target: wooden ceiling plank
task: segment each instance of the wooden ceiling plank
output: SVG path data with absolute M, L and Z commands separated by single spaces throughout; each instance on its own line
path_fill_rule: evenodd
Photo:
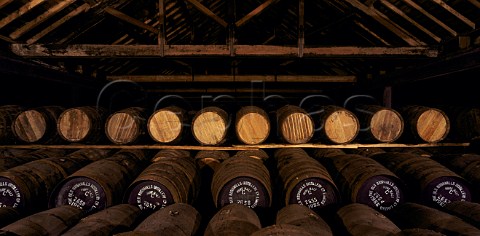
M 12 51 L 19 56 L 28 57 L 71 58 L 106 58 L 110 57 L 133 58 L 160 58 L 160 47 L 157 45 L 101 45 L 85 44 L 69 45 L 61 48 L 57 45 L 29 44 L 12 44 L 10 46 Z M 338 47 L 318 47 L 314 48 L 310 47 L 304 49 L 304 56 L 313 58 L 328 57 L 377 57 L 400 56 L 433 57 L 438 57 L 438 49 L 423 46 L 413 47 L 371 47 L 343 46 Z M 227 45 L 166 45 L 165 50 L 165 57 L 200 57 L 204 56 L 221 57 L 230 57 L 229 49 Z M 262 45 L 235 45 L 235 56 L 242 57 L 270 57 L 293 58 L 298 57 L 297 51 L 297 47 Z
M 14 40 L 6 36 L 2 35 L 0 35 L 0 40 L 4 41 L 8 43 L 16 43 Z
M 442 39 L 433 33 L 429 30 L 424 27 L 411 18 L 393 4 L 386 0 L 380 0 L 381 3 L 389 9 L 391 10 L 403 18 L 422 31 L 426 34 L 433 38 L 435 41 L 440 42 L 441 42 Z
M 447 31 L 452 35 L 456 37 L 458 34 L 456 31 L 451 28 L 434 16 L 427 11 L 423 8 L 411 0 L 403 0 L 403 1 L 415 9 L 420 12 L 431 20 L 435 22 L 435 23 L 443 28 Z
M 72 18 L 80 14 L 89 10 L 90 9 L 90 5 L 88 3 L 84 3 L 84 4 L 80 6 L 60 19 L 49 26 L 28 40 L 27 39 L 27 44 L 33 44 L 45 36 L 49 33 L 57 28 Z
M 391 46 L 391 44 L 389 43 L 377 34 L 368 28 L 360 22 L 359 22 L 355 20 L 354 22 L 361 28 L 380 41 L 387 46 Z
M 45 21 L 51 17 L 64 9 L 68 6 L 76 1 L 77 0 L 63 0 L 65 1 L 61 1 L 57 4 L 46 11 L 42 14 L 31 21 L 27 23 L 10 34 L 10 36 L 13 40 L 17 39 L 27 32 L 31 30 Z
M 12 0 L 0 0 L 0 9 L 1 9 L 5 6 L 14 1 Z
M 0 28 L 2 28 L 16 19 L 20 17 L 32 9 L 45 1 L 46 0 L 34 0 L 30 1 L 6 17 L 1 20 L 0 21 Z
M 235 23 L 236 27 L 240 27 L 244 25 L 249 21 L 256 16 L 260 14 L 266 9 L 270 6 L 279 1 L 280 0 L 266 0 L 266 1 L 253 10 L 236 22 Z
M 105 10 L 105 12 L 121 20 L 138 27 L 156 34 L 160 33 L 159 32 L 159 30 L 141 21 L 127 15 L 122 12 L 115 9 L 111 7 L 106 7 Z
M 164 46 L 166 43 L 166 38 L 165 19 L 166 15 L 165 10 L 165 0 L 159 0 L 158 5 L 159 3 L 159 12 L 158 19 L 159 29 L 160 29 L 158 33 L 158 44 L 160 45 L 163 55 L 163 50 Z
M 375 8 L 366 6 L 362 3 L 356 0 L 344 0 L 349 3 L 354 7 L 371 17 L 378 22 L 384 26 L 393 33 L 402 39 L 411 46 L 427 45 L 408 33 L 407 31 L 392 21 L 386 16 L 382 13 L 376 10 Z
M 305 45 L 304 30 L 304 7 L 305 5 L 304 0 L 299 0 L 299 4 L 298 21 L 298 53 L 299 57 L 303 57 L 303 50 Z
M 113 81 L 118 80 L 127 80 L 135 82 L 249 82 L 253 81 L 278 82 L 311 82 L 328 83 L 332 82 L 349 83 L 356 82 L 357 80 L 356 76 L 324 75 L 234 75 L 164 75 L 121 75 L 117 76 L 107 76 L 107 80 Z
M 218 23 L 222 26 L 226 28 L 228 25 L 228 23 L 221 18 L 216 15 L 216 14 L 206 7 L 196 0 L 185 0 L 187 1 L 191 4 L 198 10 L 212 19 Z
M 451 14 L 455 16 L 469 26 L 474 29 L 475 29 L 475 23 L 470 20 L 454 9 L 442 0 L 432 0 L 439 5 L 447 11 L 451 13 Z

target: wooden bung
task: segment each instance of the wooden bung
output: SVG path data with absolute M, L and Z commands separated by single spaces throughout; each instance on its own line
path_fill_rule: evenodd
M 106 121 L 105 128 L 106 135 L 111 142 L 115 144 L 131 144 L 137 141 L 144 133 L 144 129 L 146 125 L 146 121 L 144 113 L 145 109 L 140 107 L 131 107 L 114 112 L 108 117 Z
M 277 131 L 279 134 L 281 139 L 286 142 L 292 144 L 299 144 L 308 143 L 312 139 L 314 132 L 314 125 L 312 117 L 303 109 L 297 106 L 291 105 L 285 105 L 276 111 L 277 127 Z
M 398 109 L 402 116 L 405 120 L 405 127 L 406 137 L 407 141 L 414 142 L 421 142 L 434 143 L 443 141 L 447 136 L 450 130 L 450 121 L 448 117 L 445 112 L 439 109 L 424 106 L 414 105 L 409 106 L 405 106 Z
M 315 124 L 317 124 L 318 140 L 328 143 L 340 144 L 344 144 L 352 142 L 357 136 L 359 132 L 360 128 L 360 124 L 358 119 L 354 113 L 342 107 L 337 106 L 333 105 L 325 105 L 327 106 L 322 106 L 320 112 L 314 116 L 315 118 Z
M 384 215 L 380 212 L 371 207 L 363 204 L 355 203 L 351 203 L 342 207 L 337 211 L 336 215 L 336 219 L 341 228 L 345 232 L 341 235 L 390 235 L 401 232 L 401 229 L 397 225 Z
M 262 228 L 261 223 L 259 218 L 254 210 L 244 205 L 234 203 L 226 205 L 219 210 L 209 221 L 203 235 L 205 236 L 234 235 L 250 235 L 254 232 Z
M 61 139 L 57 131 L 57 122 L 60 115 L 64 110 L 64 108 L 59 106 L 44 106 L 36 108 L 32 109 L 29 109 L 19 113 L 15 119 L 12 125 L 12 130 L 17 140 L 27 143 L 35 143 L 50 144 L 55 143 L 60 141 Z
M 10 144 L 15 142 L 15 137 L 12 129 L 12 125 L 15 119 L 18 115 L 26 109 L 21 106 L 17 105 L 2 105 L 4 106 L 0 106 L 0 143 L 5 144 Z
M 192 121 L 192 132 L 194 137 L 200 144 L 205 145 L 219 145 L 225 142 L 226 140 L 229 127 L 229 116 L 226 111 L 218 107 L 210 106 L 202 109 L 196 113 Z
M 400 138 L 403 132 L 404 128 L 404 121 L 400 113 L 395 110 L 394 109 L 376 105 L 358 105 L 354 111 L 355 115 L 358 117 L 360 124 L 360 135 L 362 140 L 366 140 L 372 142 L 376 142 L 389 143 L 394 142 Z
M 98 143 L 104 136 L 104 126 L 106 118 L 106 111 L 104 108 L 91 106 L 83 106 L 81 107 L 76 107 L 67 109 L 61 113 L 58 120 L 57 127 L 60 137 L 68 142 L 75 142 L 93 144 Z
M 264 142 L 268 137 L 270 133 L 270 121 L 268 115 L 262 108 L 255 106 L 245 106 L 240 109 L 236 114 L 236 118 L 235 127 L 236 135 L 239 141 L 245 144 L 260 144 Z
M 169 106 L 157 110 L 150 116 L 147 122 L 147 129 L 150 136 L 154 141 L 165 144 L 175 144 L 179 142 L 185 134 L 185 127 L 188 120 L 187 111 L 179 107 L 175 106 Z

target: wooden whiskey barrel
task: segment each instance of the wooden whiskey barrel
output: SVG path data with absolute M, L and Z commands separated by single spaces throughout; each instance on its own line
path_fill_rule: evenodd
M 245 144 L 251 144 L 251 145 L 263 143 L 268 137 L 270 133 L 270 122 L 269 117 L 265 110 L 257 106 L 246 106 L 238 110 L 236 114 L 235 129 L 237 138 L 241 142 Z
M 374 155 L 378 153 L 382 153 L 386 152 L 386 151 L 380 148 L 373 147 L 370 147 L 366 148 L 359 148 L 350 150 L 350 152 L 348 153 L 360 155 L 367 157 Z
M 314 235 L 333 236 L 333 233 L 329 225 L 315 212 L 311 209 L 305 206 L 297 204 L 291 204 L 280 209 L 277 214 L 275 223 L 280 225 L 287 224 L 298 226 L 303 228 L 307 231 Z
M 275 225 L 270 225 L 260 229 L 251 234 L 250 236 L 270 236 L 274 235 L 277 236 L 289 236 L 293 235 L 298 236 L 313 236 L 317 234 L 312 234 L 308 231 L 305 229 L 301 227 L 289 224 L 273 224 Z
M 280 149 L 275 152 L 276 165 L 280 184 L 283 190 L 283 197 L 286 205 L 293 204 L 298 204 L 306 206 L 310 209 L 320 212 L 322 208 L 330 207 L 334 206 L 340 202 L 340 194 L 335 183 L 325 167 L 317 161 L 310 157 L 303 149 L 292 148 L 290 149 Z
M 328 170 L 343 196 L 344 200 L 354 203 L 362 203 L 371 207 L 376 210 L 383 212 L 387 212 L 392 210 L 396 207 L 404 202 L 406 189 L 402 180 L 389 170 L 374 160 L 360 155 L 352 154 L 346 154 L 342 155 L 337 155 L 320 157 L 316 157 Z
M 411 228 L 409 229 L 404 229 L 397 233 L 392 235 L 393 236 L 447 236 L 444 234 L 440 233 L 433 230 L 428 229 L 416 228 Z
M 412 142 L 419 142 L 434 143 L 443 141 L 447 136 L 450 130 L 450 120 L 446 113 L 440 109 L 424 106 L 414 105 L 409 106 L 405 106 L 398 109 L 405 121 L 405 140 Z
M 201 220 L 201 214 L 192 206 L 185 203 L 175 203 L 152 213 L 145 219 L 133 230 L 133 234 L 123 233 L 118 234 L 118 236 L 139 235 L 173 235 L 190 236 L 197 235 Z
M 342 107 L 334 105 L 321 106 L 320 110 L 313 112 L 313 115 L 316 128 L 315 132 L 318 140 L 322 142 L 334 144 L 344 144 L 352 142 L 356 138 L 359 133 L 360 128 L 360 124 L 358 119 L 354 113 Z
M 57 124 L 58 118 L 65 108 L 58 106 L 43 106 L 38 108 L 28 109 L 23 111 L 18 114 L 12 124 L 12 130 L 14 135 L 18 141 L 26 143 L 37 143 L 48 144 L 57 143 L 62 140 L 59 135 L 57 129 Z
M 0 173 L 0 191 L 8 194 L 0 195 L 0 201 L 4 205 L 16 208 L 23 213 L 39 211 L 47 208 L 48 204 L 48 200 L 56 186 L 60 182 L 69 175 L 83 167 L 107 155 L 109 151 L 101 149 L 97 150 L 81 149 L 64 156 L 60 156 L 45 158 L 33 161 L 11 168 L 6 171 Z
M 466 180 L 451 170 L 432 159 L 409 153 L 386 152 L 370 156 L 377 161 L 393 172 L 403 180 L 409 187 L 412 191 L 413 198 L 417 201 L 430 206 L 442 207 L 452 201 L 472 201 L 471 187 Z
M 451 128 L 452 138 L 456 141 L 462 142 L 467 142 L 471 140 L 476 137 L 480 137 L 480 107 L 466 107 L 458 106 L 450 110 L 448 109 L 445 110 L 451 119 Z
M 247 157 L 261 160 L 265 162 L 266 161 L 269 159 L 269 156 L 266 151 L 265 151 L 261 149 L 256 149 L 258 150 L 241 150 L 236 152 L 235 155 L 236 156 L 243 157 Z
M 1 228 L 21 218 L 21 215 L 19 211 L 12 207 L 2 206 L 0 208 L 0 228 Z
M 186 127 L 189 120 L 188 117 L 187 111 L 179 107 L 175 106 L 169 106 L 157 110 L 150 116 L 147 122 L 147 129 L 150 136 L 153 140 L 159 143 L 168 144 L 174 144 L 179 143 L 186 134 Z
M 480 235 L 480 230 L 472 225 L 464 221 L 460 218 L 437 209 L 420 204 L 411 202 L 407 202 L 398 207 L 393 213 L 392 218 L 396 225 L 397 225 L 403 229 L 410 228 L 418 228 L 429 229 L 447 235 Z
M 15 153 L 12 157 L 11 155 L 7 156 L 0 157 L 0 171 L 4 171 L 14 167 L 20 165 L 36 160 L 52 157 L 61 157 L 66 156 L 67 150 L 63 149 L 38 149 L 36 150 L 27 150 L 27 152 L 21 152 Z
M 117 144 L 131 144 L 137 142 L 140 138 L 145 132 L 146 120 L 145 109 L 140 107 L 130 107 L 115 112 L 109 116 L 106 121 L 105 128 L 106 136 L 112 143 Z
M 447 213 L 453 215 L 454 215 L 460 218 L 466 222 L 478 228 L 480 228 L 480 215 L 478 214 L 480 211 L 480 203 L 476 202 L 460 201 L 456 201 L 446 204 L 445 206 L 442 210 Z
M 144 170 L 140 173 L 138 177 L 131 183 L 126 191 L 124 202 L 134 205 L 143 210 L 154 210 L 165 207 L 174 203 L 186 203 L 191 204 L 197 199 L 200 186 L 200 172 L 191 156 L 175 157 L 165 157 L 152 163 Z
M 206 236 L 233 236 L 250 235 L 254 232 L 262 228 L 261 223 L 259 218 L 254 210 L 244 205 L 234 203 L 226 205 L 219 210 L 209 221 L 203 235 Z
M 404 121 L 400 113 L 395 110 L 394 109 L 376 105 L 357 105 L 353 113 L 358 117 L 360 124 L 359 137 L 362 141 L 373 142 L 389 143 L 394 142 L 400 138 L 403 132 L 404 128 Z
M 12 125 L 17 115 L 24 111 L 25 109 L 24 107 L 17 105 L 4 105 L 0 106 L 0 143 L 5 144 L 11 144 L 15 142 L 16 140 L 12 130 Z
M 228 204 L 235 203 L 242 204 L 252 208 L 266 208 L 271 206 L 272 193 L 271 188 L 270 175 L 268 170 L 262 161 L 257 159 L 241 157 L 236 156 L 223 161 L 216 170 L 213 177 L 211 185 L 211 190 L 214 201 L 217 208 L 220 208 Z
M 105 134 L 104 126 L 107 114 L 105 109 L 101 107 L 89 106 L 81 106 L 67 109 L 60 114 L 57 123 L 58 132 L 61 138 L 68 142 L 94 144 L 100 142 L 104 138 Z
M 230 158 L 230 154 L 226 151 L 216 150 L 202 150 L 197 152 L 195 156 L 195 160 L 197 164 L 202 171 L 206 168 L 208 168 L 212 171 L 216 170 L 219 165 L 225 160 L 229 158 Z
M 102 235 L 111 235 L 132 230 L 141 216 L 141 211 L 138 207 L 128 204 L 119 204 L 107 208 L 96 213 L 87 216 L 79 220 L 79 222 L 62 234 L 62 236 L 79 236 Z
M 206 107 L 197 112 L 193 118 L 192 123 L 192 133 L 195 139 L 202 145 L 219 145 L 225 142 L 227 138 L 228 130 L 230 125 L 230 121 L 228 113 L 219 107 L 212 106 Z
M 50 206 L 72 205 L 79 208 L 88 213 L 104 209 L 110 206 L 121 203 L 123 195 L 129 183 L 131 183 L 145 167 L 147 163 L 147 158 L 144 150 L 123 149 L 110 156 L 94 162 L 79 169 L 61 181 L 57 186 L 50 200 Z
M 276 111 L 276 115 L 277 131 L 282 141 L 292 144 L 299 144 L 308 143 L 312 139 L 314 132 L 314 123 L 312 117 L 303 109 L 297 106 L 291 105 L 285 105 Z
M 80 209 L 70 206 L 60 206 L 29 215 L 6 226 L 0 229 L 0 234 L 5 235 L 45 235 L 58 236 L 60 235 L 78 222 L 85 214 Z
M 401 232 L 401 230 L 397 225 L 384 215 L 380 212 L 366 205 L 357 203 L 352 203 L 344 206 L 340 208 L 337 212 L 335 216 L 338 223 L 344 231 L 343 235 L 361 236 L 366 235 L 390 235 Z

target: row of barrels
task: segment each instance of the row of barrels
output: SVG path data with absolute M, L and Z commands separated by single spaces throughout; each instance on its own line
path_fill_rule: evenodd
M 73 107 L 68 109 L 58 106 L 46 106 L 27 109 L 16 105 L 0 105 L 0 143 L 32 143 L 53 144 L 63 142 L 93 144 L 108 142 L 116 144 L 130 144 L 146 142 L 152 142 L 164 144 L 177 144 L 191 141 L 203 145 L 221 145 L 236 138 L 240 143 L 250 145 L 263 143 L 269 141 L 296 144 L 315 142 L 334 144 L 345 144 L 355 141 L 389 143 L 401 140 L 410 143 L 432 143 L 444 141 L 452 130 L 452 135 L 456 140 L 468 141 L 480 134 L 480 109 L 473 108 L 465 109 L 450 116 L 441 109 L 417 105 L 401 107 L 397 110 L 376 105 L 363 105 L 352 111 L 335 105 L 322 106 L 316 110 L 310 111 L 294 105 L 286 105 L 269 112 L 258 106 L 244 106 L 231 114 L 218 106 L 205 107 L 197 111 L 190 111 L 177 106 L 162 107 L 149 114 L 143 107 L 130 107 L 110 113 L 104 108 L 92 106 Z
M 346 203 L 362 203 L 382 212 L 390 212 L 404 202 L 411 201 L 438 208 L 455 201 L 478 201 L 480 194 L 477 187 L 480 177 L 476 170 L 480 163 L 480 154 L 434 155 L 427 157 L 411 152 L 387 152 L 380 149 L 358 150 L 358 154 L 348 153 L 340 149 L 314 149 L 311 153 L 299 148 L 278 149 L 271 153 L 261 150 L 239 151 L 232 156 L 225 151 L 199 151 L 193 158 L 189 151 L 164 149 L 152 154 L 148 150 L 132 149 L 111 150 L 107 149 L 82 149 L 74 151 L 59 149 L 42 149 L 14 155 L 15 150 L 2 152 L 11 155 L 0 158 L 3 169 L 0 174 L 0 207 L 13 207 L 26 214 L 61 205 L 73 205 L 90 213 L 122 202 L 131 204 L 145 210 L 154 210 L 165 207 L 173 203 L 203 204 L 207 208 L 211 202 L 213 210 L 234 203 L 261 210 L 292 204 L 300 204 L 318 212 L 335 208 Z
M 145 212 L 131 204 L 118 204 L 91 214 L 85 213 L 81 209 L 68 205 L 59 206 L 24 217 L 16 217 L 12 212 L 8 218 L 2 218 L 0 225 L 0 234 L 5 235 L 73 235 L 77 236 L 102 235 L 124 236 L 153 235 L 217 236 L 226 235 L 245 236 L 290 235 L 309 236 L 320 235 L 324 236 L 343 235 L 359 236 L 368 235 L 412 236 L 473 235 L 480 235 L 480 219 L 477 213 L 480 209 L 480 203 L 458 201 L 447 204 L 444 209 L 438 209 L 412 202 L 407 202 L 399 206 L 393 213 L 388 216 L 366 205 L 358 203 L 346 204 L 330 215 L 322 216 L 305 206 L 294 204 L 283 207 L 276 213 L 274 222 L 270 224 L 262 224 L 260 219 L 254 210 L 241 204 L 229 204 L 219 209 L 211 218 L 203 219 L 201 213 L 192 205 L 184 203 L 175 203 L 153 212 Z M 207 221 L 206 228 L 201 227 L 201 220 Z

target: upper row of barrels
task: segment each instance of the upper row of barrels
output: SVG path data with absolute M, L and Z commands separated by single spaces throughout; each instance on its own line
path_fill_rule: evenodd
M 351 110 L 335 105 L 325 105 L 314 111 L 308 111 L 296 105 L 286 105 L 268 113 L 260 106 L 244 106 L 232 114 L 217 106 L 209 106 L 196 111 L 189 111 L 177 106 L 167 106 L 156 110 L 149 115 L 143 107 L 130 107 L 109 113 L 103 107 L 85 106 L 66 108 L 59 106 L 43 106 L 29 109 L 16 105 L 2 105 L 0 109 L 0 143 L 27 143 L 52 144 L 64 142 L 89 144 L 102 142 L 106 137 L 113 144 L 130 144 L 143 142 L 148 135 L 155 142 L 165 144 L 176 144 L 192 136 L 200 145 L 219 145 L 224 143 L 235 135 L 229 133 L 234 131 L 237 140 L 244 144 L 251 145 L 260 144 L 270 140 L 293 144 L 301 144 L 313 141 L 331 144 L 345 144 L 355 141 L 389 143 L 395 142 L 401 138 L 408 143 L 434 143 L 444 141 L 452 128 L 457 141 L 470 140 L 480 134 L 480 109 L 475 108 L 463 109 L 452 117 L 439 108 L 417 105 L 406 106 L 396 109 L 375 105 L 363 105 Z

